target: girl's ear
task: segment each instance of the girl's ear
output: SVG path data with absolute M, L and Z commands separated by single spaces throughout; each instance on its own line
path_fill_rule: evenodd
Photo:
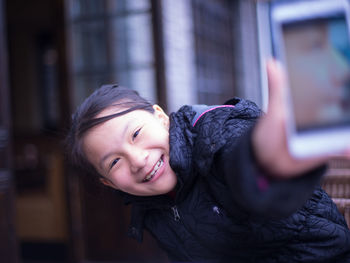
M 106 186 L 113 188 L 117 190 L 119 190 L 112 182 L 105 178 L 99 178 L 100 182 Z
M 153 109 L 155 110 L 154 114 L 156 118 L 160 120 L 164 127 L 167 127 L 165 128 L 169 129 L 169 118 L 168 116 L 159 105 L 155 104 L 154 106 L 153 104 Z

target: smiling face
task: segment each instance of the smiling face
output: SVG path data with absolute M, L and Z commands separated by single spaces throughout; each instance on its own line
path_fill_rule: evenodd
M 101 180 L 104 184 L 127 193 L 140 196 L 148 196 L 164 194 L 173 190 L 176 185 L 177 179 L 175 174 L 169 164 L 169 119 L 159 106 L 154 105 L 155 112 L 153 114 L 144 110 L 136 110 L 107 121 L 95 127 L 88 131 L 83 140 L 83 148 L 88 160 L 103 177 Z M 108 108 L 95 117 L 103 117 L 124 109 Z

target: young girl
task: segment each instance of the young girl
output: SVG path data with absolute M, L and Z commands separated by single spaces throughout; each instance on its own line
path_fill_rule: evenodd
M 168 117 L 159 106 L 150 104 L 133 91 L 111 85 L 103 86 L 87 98 L 74 114 L 72 127 L 68 139 L 73 159 L 82 168 L 99 175 L 101 183 L 120 191 L 127 202 L 133 205 L 129 234 L 141 242 L 144 229 L 149 230 L 164 250 L 168 253 L 170 260 L 178 262 L 350 262 L 350 232 L 343 217 L 326 193 L 317 185 L 325 169 L 324 163 L 328 157 L 304 160 L 296 160 L 289 155 L 286 145 L 282 97 L 284 81 L 283 71 L 275 61 L 269 61 L 268 68 L 270 95 L 270 104 L 267 114 L 260 118 L 261 112 L 254 103 L 236 98 L 221 106 L 205 108 L 201 106 L 185 106 Z

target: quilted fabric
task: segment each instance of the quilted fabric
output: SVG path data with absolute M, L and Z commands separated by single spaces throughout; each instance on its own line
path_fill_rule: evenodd
M 155 237 L 159 244 L 168 254 L 170 259 L 175 262 L 350 262 L 350 233 L 343 218 L 329 197 L 317 184 L 324 170 L 324 166 L 296 179 L 280 181 L 268 180 L 266 189 L 259 187 L 259 178 L 265 177 L 255 164 L 250 143 L 251 130 L 256 120 L 261 114 L 255 104 L 245 100 L 235 99 L 227 102 L 236 106 L 232 108 L 220 108 L 206 113 L 192 128 L 191 121 L 195 114 L 191 106 L 184 106 L 177 112 L 170 115 L 170 164 L 178 177 L 178 182 L 175 200 L 169 196 L 137 197 L 125 194 L 126 202 L 133 204 L 132 220 L 129 234 L 141 241 L 144 227 Z

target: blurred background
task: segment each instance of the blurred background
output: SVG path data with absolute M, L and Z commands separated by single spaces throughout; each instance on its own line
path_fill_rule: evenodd
M 142 245 L 126 236 L 129 220 L 129 208 L 124 206 L 120 197 L 110 190 L 83 179 L 68 163 L 65 158 L 62 141 L 69 126 L 71 113 L 86 96 L 103 84 L 114 83 L 137 90 L 146 98 L 161 105 L 169 113 L 186 103 L 221 104 L 234 95 L 254 100 L 260 107 L 264 101 L 264 95 L 261 89 L 261 74 L 258 38 L 258 3 L 253 0 L 22 0 L 0 0 L 0 262 L 8 263 L 17 262 L 168 262 L 165 254 L 159 249 L 151 236 L 146 234 Z M 330 174 L 325 178 L 334 178 L 327 183 L 329 189 L 344 214 L 349 213 L 348 199 L 350 194 L 348 163 L 342 160 L 334 160 Z

